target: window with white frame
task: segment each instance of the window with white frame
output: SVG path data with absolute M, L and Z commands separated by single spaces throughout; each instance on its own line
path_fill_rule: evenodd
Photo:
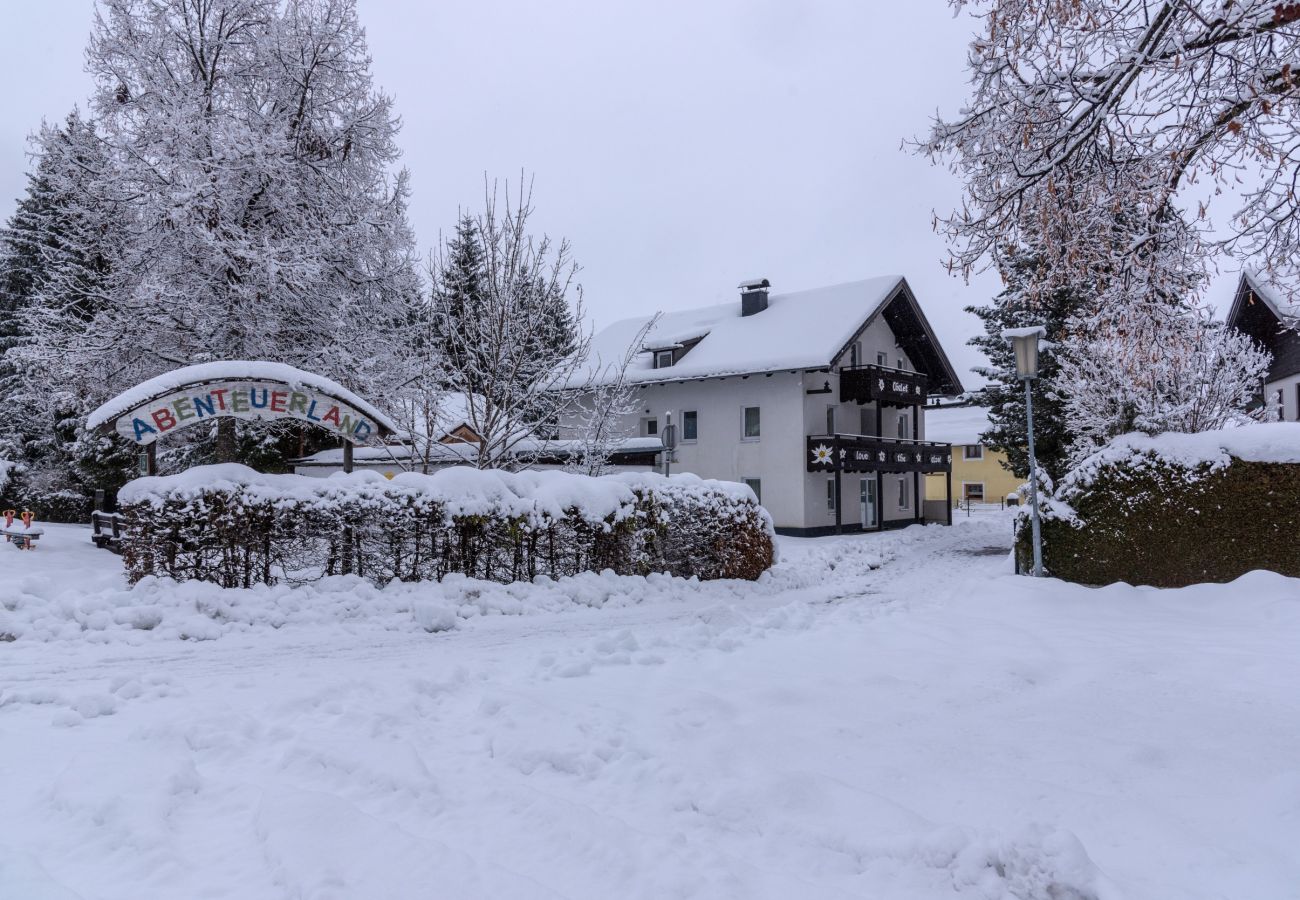
M 898 505 L 900 509 L 906 509 L 910 508 L 910 480 L 905 476 L 899 479 Z
M 885 352 L 877 352 L 877 365 L 883 367 L 888 367 L 888 354 Z
M 681 439 L 686 442 L 695 442 L 698 438 L 698 413 L 694 410 L 687 410 L 682 412 L 682 434 Z
M 897 423 L 897 437 L 901 439 L 906 439 L 910 437 L 910 431 L 907 413 L 899 413 Z
M 761 435 L 761 423 L 760 408 L 756 406 L 750 406 L 742 408 L 742 440 L 758 440 Z
M 836 407 L 833 405 L 828 405 L 826 409 L 826 433 L 832 435 L 836 433 Z
M 850 345 L 850 366 L 856 367 L 861 364 L 862 350 L 861 342 L 857 341 Z
M 968 460 L 982 460 L 984 456 L 982 444 L 972 444 L 964 445 L 963 450 L 963 459 Z
M 673 350 L 662 350 L 655 353 L 655 368 L 667 368 L 673 365 Z
M 967 503 L 984 503 L 984 483 L 980 482 L 963 482 L 962 487 L 963 500 Z
M 762 504 L 762 496 L 761 479 L 757 478 L 751 478 L 747 477 L 742 479 L 743 483 L 753 491 L 758 502 Z
M 834 479 L 827 479 L 827 508 L 829 512 L 834 512 L 836 508 L 836 498 L 835 483 Z
M 658 435 L 658 427 L 657 418 L 646 418 L 642 420 L 642 425 L 641 429 L 643 437 L 650 437 Z
M 897 357 L 897 364 L 896 368 L 900 370 L 906 370 L 905 359 L 902 357 Z
M 1285 420 L 1285 416 L 1284 395 L 1282 390 L 1278 389 L 1274 394 L 1275 406 L 1278 420 L 1281 421 Z

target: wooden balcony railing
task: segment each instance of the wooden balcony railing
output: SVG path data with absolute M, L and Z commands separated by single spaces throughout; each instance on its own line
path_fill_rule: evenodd
M 807 436 L 807 472 L 906 472 L 939 473 L 951 471 L 952 451 L 951 444 L 846 434 Z
M 927 376 L 921 373 L 875 365 L 844 366 L 840 370 L 840 402 L 870 403 L 875 402 L 887 406 L 904 406 L 923 405 L 927 398 Z

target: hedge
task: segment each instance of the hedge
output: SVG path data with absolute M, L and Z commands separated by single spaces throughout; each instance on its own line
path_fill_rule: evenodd
M 1196 459 L 1138 451 L 1106 457 L 1069 476 L 1056 496 L 1047 499 L 1042 527 L 1044 568 L 1055 577 L 1096 586 L 1120 581 L 1161 587 L 1176 587 L 1203 582 L 1228 582 L 1252 570 L 1265 569 L 1300 578 L 1300 465 L 1291 462 L 1253 461 L 1227 455 L 1220 459 Z M 1022 519 L 1016 550 L 1021 571 L 1029 570 L 1032 551 L 1030 530 Z
M 502 583 L 609 569 L 618 574 L 667 573 L 684 577 L 756 579 L 775 562 L 772 520 L 743 485 L 702 480 L 693 476 L 622 475 L 599 478 L 556 472 L 510 474 L 457 467 L 431 475 L 403 474 L 389 482 L 373 472 L 318 478 L 293 475 L 263 475 L 239 465 L 198 467 L 178 476 L 142 478 L 125 486 L 118 498 L 125 520 L 123 555 L 131 582 L 151 575 L 208 581 L 228 587 L 305 582 L 348 571 L 375 583 L 440 579 L 451 572 Z

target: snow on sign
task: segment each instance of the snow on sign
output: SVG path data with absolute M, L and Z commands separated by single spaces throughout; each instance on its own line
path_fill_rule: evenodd
M 286 365 L 260 362 L 226 362 L 190 366 L 152 379 L 111 400 L 88 417 L 88 427 L 110 429 L 139 446 L 151 444 L 163 435 L 219 417 L 253 420 L 296 420 L 319 426 L 352 443 L 364 443 L 393 432 L 396 425 L 375 408 L 333 381 Z

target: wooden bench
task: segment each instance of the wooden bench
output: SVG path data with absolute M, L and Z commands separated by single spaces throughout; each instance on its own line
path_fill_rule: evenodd
M 121 514 L 96 511 L 92 513 L 92 541 L 96 547 L 109 550 L 115 553 L 121 553 L 122 528 L 123 523 Z

